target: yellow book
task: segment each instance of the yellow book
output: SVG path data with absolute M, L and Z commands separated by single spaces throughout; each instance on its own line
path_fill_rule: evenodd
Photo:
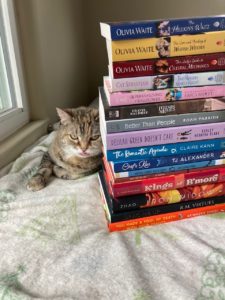
M 225 52 L 225 30 L 220 32 L 213 32 L 201 34 L 191 35 L 184 35 L 167 37 L 138 39 L 128 40 L 113 41 L 107 40 L 107 47 L 109 59 L 109 62 L 120 61 L 139 60 L 166 57 L 170 57 L 203 54 Z

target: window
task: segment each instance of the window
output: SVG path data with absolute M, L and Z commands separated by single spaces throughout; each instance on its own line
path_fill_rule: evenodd
M 21 59 L 19 48 L 17 32 L 13 2 L 13 0 L 0 0 L 0 141 L 1 141 L 21 127 L 29 121 L 29 116 L 25 93 Z

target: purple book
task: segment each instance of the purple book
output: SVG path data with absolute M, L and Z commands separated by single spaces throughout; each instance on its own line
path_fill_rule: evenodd
M 225 138 L 225 122 L 217 123 L 203 124 L 188 126 L 154 129 L 140 131 L 126 132 L 110 134 L 105 134 L 105 131 L 103 125 L 101 125 L 101 131 L 104 145 L 107 151 L 108 150 L 120 149 L 129 148 L 147 146 L 184 142 L 211 139 Z

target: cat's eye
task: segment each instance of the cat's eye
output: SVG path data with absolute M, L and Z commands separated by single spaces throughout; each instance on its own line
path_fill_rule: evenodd
M 78 137 L 73 135 L 70 135 L 70 138 L 75 141 L 78 141 Z
M 93 141 L 98 139 L 99 137 L 99 135 L 95 135 L 97 136 L 93 136 L 89 139 L 92 140 L 93 140 Z

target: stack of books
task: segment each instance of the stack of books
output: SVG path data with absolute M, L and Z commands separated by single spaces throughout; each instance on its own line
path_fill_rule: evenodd
M 112 23 L 100 23 L 101 33 L 106 40 L 109 63 L 109 75 L 103 78 L 103 87 L 99 88 L 100 125 L 104 151 L 103 168 L 99 175 L 102 198 L 110 231 L 116 231 L 130 229 L 224 211 L 225 207 L 225 71 L 225 16 L 199 18 L 136 22 Z

